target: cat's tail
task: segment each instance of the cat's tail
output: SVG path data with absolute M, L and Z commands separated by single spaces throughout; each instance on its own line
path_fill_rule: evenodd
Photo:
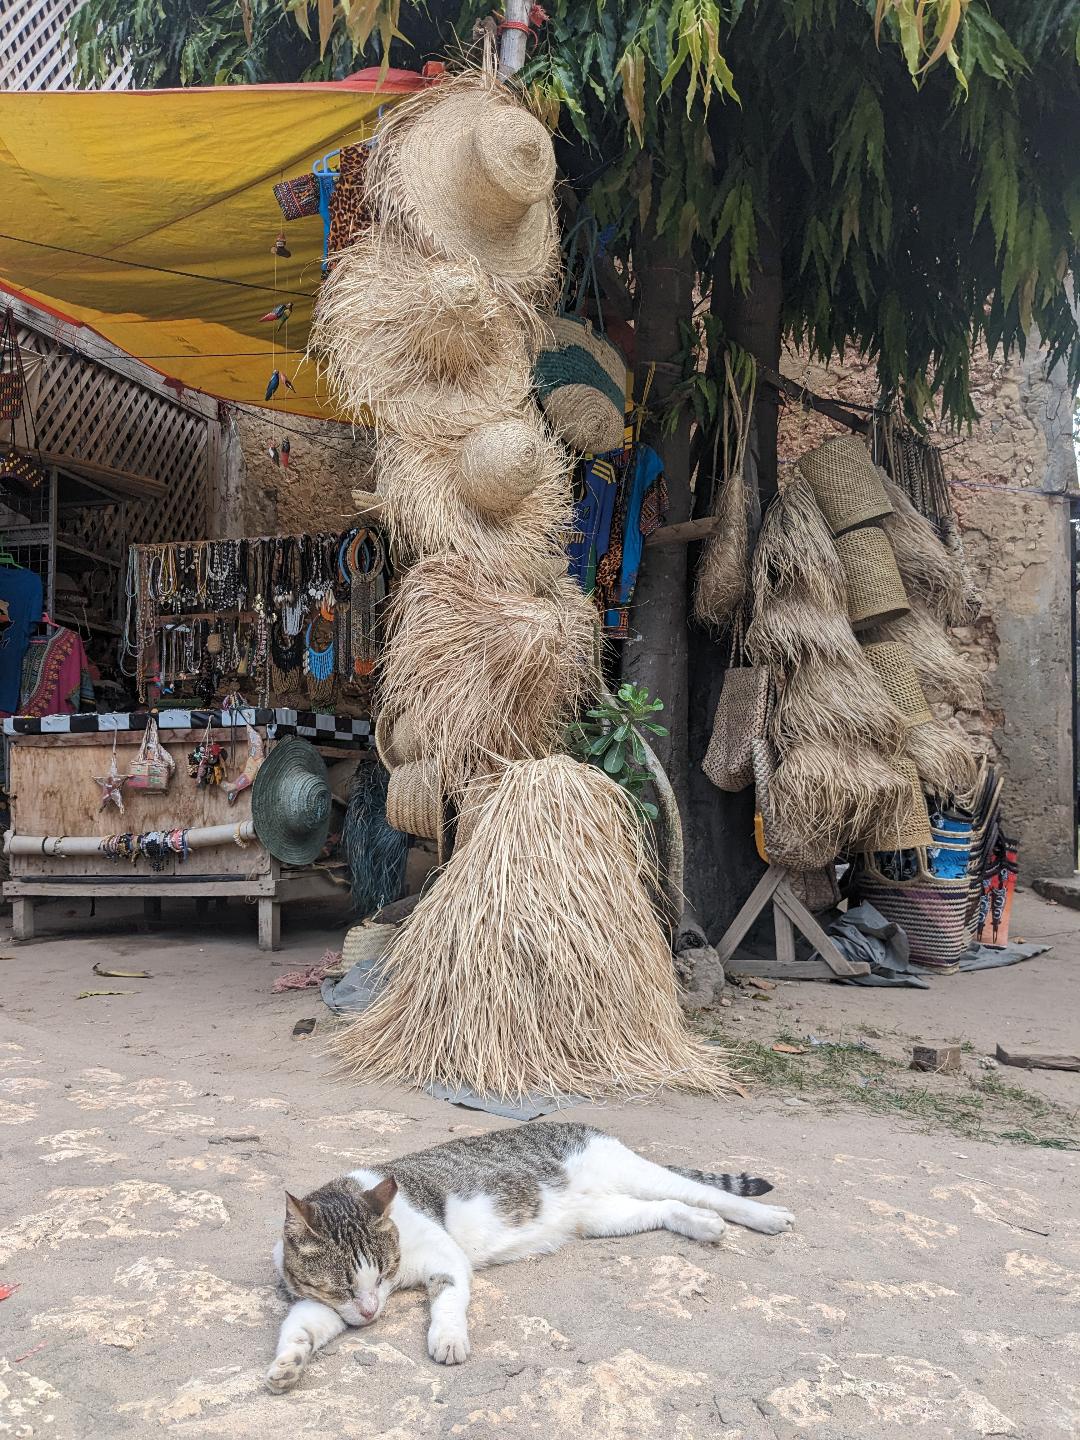
M 735 1195 L 747 1197 L 758 1196 L 768 1193 L 774 1189 L 773 1184 L 767 1180 L 744 1173 L 738 1175 L 709 1173 L 693 1169 L 674 1166 L 667 1166 L 674 1174 L 714 1187 Z

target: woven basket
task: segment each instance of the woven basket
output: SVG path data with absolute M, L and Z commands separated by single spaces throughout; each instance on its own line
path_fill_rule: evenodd
M 747 788 L 754 780 L 752 741 L 766 737 L 773 692 L 771 673 L 766 667 L 733 667 L 726 671 L 714 718 L 711 739 L 701 766 L 705 774 L 719 789 L 735 793 Z
M 973 931 L 970 918 L 970 881 L 938 879 L 928 874 L 921 863 L 919 875 L 908 881 L 891 881 L 878 871 L 869 857 L 865 857 L 852 882 L 857 900 L 867 902 L 904 931 L 908 938 L 912 963 L 942 973 L 956 972 L 960 957 L 970 944 Z
M 625 408 L 626 365 L 619 351 L 592 327 L 589 321 L 568 316 L 557 316 L 548 322 L 549 335 L 536 361 L 534 376 L 542 408 L 556 433 L 572 450 L 600 454 L 620 447 L 623 440 Z
M 870 525 L 842 534 L 836 541 L 836 549 L 844 570 L 847 593 L 849 621 L 856 630 L 895 619 L 909 612 L 910 606 L 888 538 L 879 526 Z
M 445 819 L 441 793 L 437 784 L 420 762 L 408 762 L 391 771 L 387 790 L 386 811 L 387 821 L 391 827 L 409 835 L 437 842 L 440 858 L 444 849 L 444 829 Z
M 902 642 L 878 642 L 864 645 L 862 651 L 881 681 L 886 693 L 903 716 L 908 728 L 933 720 L 933 716 L 924 695 L 914 667 L 909 646 Z
M 854 436 L 836 436 L 800 458 L 798 468 L 811 486 L 818 504 L 836 536 L 854 527 L 892 513 L 892 508 L 879 475 L 863 442 Z
M 462 498 L 480 514 L 500 520 L 511 516 L 539 483 L 544 469 L 549 443 L 539 426 L 538 415 L 536 425 L 521 418 L 511 418 L 478 427 L 467 435 L 462 444 L 457 482 Z
M 861 848 L 871 852 L 890 852 L 898 850 L 926 848 L 931 844 L 932 838 L 927 807 L 917 772 L 913 763 L 905 758 L 890 762 L 909 784 L 911 800 L 899 824 L 895 829 L 878 829 L 864 838 Z

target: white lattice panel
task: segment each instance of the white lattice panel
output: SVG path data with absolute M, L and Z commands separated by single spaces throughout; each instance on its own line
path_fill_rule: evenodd
M 64 42 L 63 30 L 66 23 L 79 7 L 81 0 L 0 0 L 0 91 L 35 91 L 73 88 L 74 60 Z M 102 87 L 109 90 L 127 88 L 130 74 L 125 66 L 111 75 Z

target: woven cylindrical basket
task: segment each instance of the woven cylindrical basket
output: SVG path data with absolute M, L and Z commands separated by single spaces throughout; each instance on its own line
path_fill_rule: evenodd
M 869 834 L 863 842 L 863 848 L 869 852 L 891 852 L 904 849 L 928 848 L 932 839 L 927 805 L 914 764 L 905 758 L 890 762 L 908 783 L 911 798 L 897 827 L 880 828 Z
M 865 444 L 855 436 L 836 436 L 800 458 L 798 468 L 811 486 L 818 504 L 835 535 L 840 535 L 853 527 L 892 513 L 892 507 Z
M 569 447 L 580 452 L 600 453 L 619 448 L 623 439 L 625 407 L 626 367 L 620 352 L 585 320 L 558 315 L 548 322 L 549 336 L 536 361 L 534 375 L 541 405 L 554 430 Z
M 425 766 L 419 762 L 408 762 L 391 771 L 387 790 L 386 809 L 387 820 L 391 827 L 409 835 L 437 842 L 441 857 L 444 840 L 444 808 L 439 787 Z
M 910 606 L 889 541 L 883 530 L 875 525 L 868 525 L 839 536 L 836 540 L 836 550 L 843 567 L 847 592 L 849 621 L 856 630 L 897 618 L 909 612 Z
M 933 720 L 933 716 L 926 700 L 915 670 L 909 645 L 890 641 L 863 645 L 863 653 L 880 679 L 887 694 L 902 715 L 908 728 Z

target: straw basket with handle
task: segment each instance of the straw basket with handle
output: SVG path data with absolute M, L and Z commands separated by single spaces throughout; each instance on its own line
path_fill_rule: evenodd
M 798 468 L 813 490 L 815 498 L 836 537 L 853 528 L 891 514 L 893 509 L 865 444 L 855 436 L 835 436 L 800 458 Z
M 863 847 L 870 852 L 888 852 L 929 847 L 932 839 L 928 810 L 915 765 L 907 758 L 891 761 L 892 766 L 906 781 L 910 797 L 896 823 L 888 826 L 879 826 L 863 838 Z
M 619 448 L 623 442 L 627 367 L 621 354 L 604 335 L 602 310 L 594 260 L 598 239 L 595 220 L 587 215 L 571 230 L 564 291 L 559 313 L 547 323 L 547 335 L 533 370 L 542 408 L 556 433 L 573 450 L 585 453 L 601 453 Z M 575 280 L 575 266 L 580 253 L 583 258 L 574 311 L 568 308 L 569 291 Z M 596 327 L 582 312 L 591 292 L 596 312 Z
M 737 663 L 744 658 L 741 615 L 733 630 L 731 655 L 714 716 L 712 734 L 702 765 L 703 772 L 720 789 L 737 794 L 755 781 L 753 742 L 767 738 L 774 699 L 773 679 L 770 668 Z
M 958 967 L 959 959 L 971 942 L 972 930 L 969 906 L 971 887 L 968 878 L 942 879 L 929 874 L 924 851 L 918 851 L 920 868 L 913 879 L 901 881 L 888 880 L 877 868 L 871 856 L 864 856 L 854 882 L 858 898 L 874 906 L 883 916 L 903 929 L 908 938 L 913 963 L 943 973 L 953 973 Z
M 836 550 L 844 569 L 850 624 L 857 631 L 874 624 L 898 618 L 911 609 L 888 538 L 880 527 L 871 524 L 847 532 L 836 539 Z

